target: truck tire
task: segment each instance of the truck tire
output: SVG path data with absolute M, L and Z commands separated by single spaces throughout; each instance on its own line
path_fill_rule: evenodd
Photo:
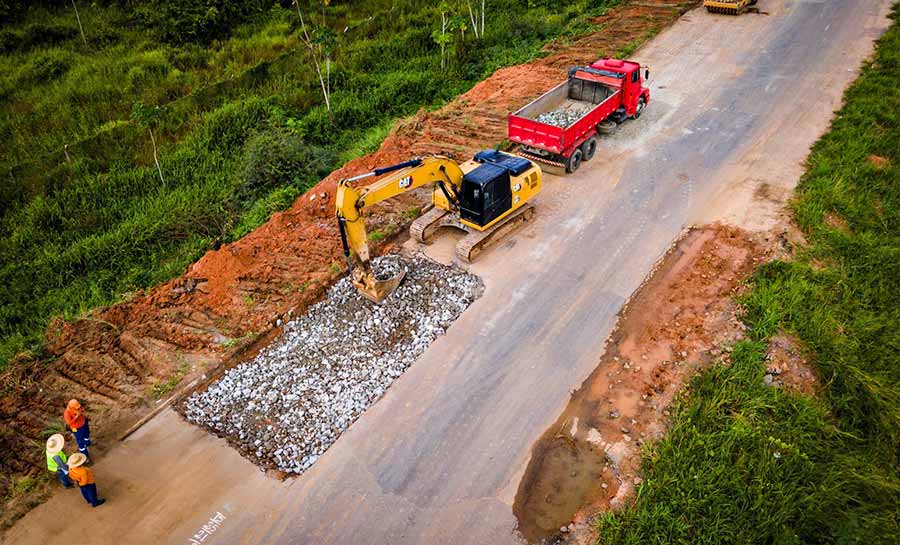
M 591 137 L 586 141 L 582 144 L 581 148 L 582 154 L 582 161 L 587 161 L 591 160 L 594 156 L 596 152 L 597 146 L 597 137 Z
M 645 107 L 646 103 L 644 97 L 640 98 L 638 103 L 634 114 L 632 117 L 635 120 L 640 118 Z
M 575 150 L 567 160 L 566 163 L 566 173 L 572 173 L 577 171 L 580 166 L 583 156 L 580 148 Z

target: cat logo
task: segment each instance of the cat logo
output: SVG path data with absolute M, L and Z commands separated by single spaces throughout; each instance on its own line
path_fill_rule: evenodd
M 401 178 L 399 181 L 399 188 L 401 189 L 405 189 L 411 186 L 412 184 L 412 176 L 406 176 L 408 177 Z

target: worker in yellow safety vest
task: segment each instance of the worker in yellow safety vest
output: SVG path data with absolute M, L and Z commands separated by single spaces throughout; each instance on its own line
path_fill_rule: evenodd
M 63 450 L 64 444 L 64 437 L 60 434 L 54 434 L 47 440 L 46 447 L 46 451 L 47 467 L 50 472 L 56 473 L 59 479 L 65 488 L 70 488 L 74 486 L 68 475 L 67 456 Z

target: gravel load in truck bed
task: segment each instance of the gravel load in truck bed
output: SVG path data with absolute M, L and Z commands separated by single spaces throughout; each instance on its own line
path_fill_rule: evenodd
M 586 114 L 590 110 L 590 106 L 576 107 L 567 106 L 567 107 L 539 114 L 536 119 L 538 122 L 558 127 L 567 127 L 574 123 Z
M 286 324 L 282 335 L 251 361 L 231 369 L 205 390 L 193 393 L 180 408 L 187 419 L 227 439 L 258 465 L 291 473 L 301 473 L 312 465 L 318 458 L 415 360 L 484 291 L 481 279 L 461 269 L 442 265 L 420 256 L 410 258 L 393 255 L 375 259 L 375 269 L 381 273 L 406 269 L 406 277 L 398 289 L 378 306 L 360 295 L 345 277 L 332 287 L 323 301 L 309 308 L 305 314 Z

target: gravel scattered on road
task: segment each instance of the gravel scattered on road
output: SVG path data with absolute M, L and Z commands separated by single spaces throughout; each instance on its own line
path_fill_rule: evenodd
M 308 312 L 285 325 L 283 334 L 251 361 L 231 369 L 205 390 L 193 393 L 183 404 L 182 411 L 188 420 L 226 438 L 258 465 L 290 473 L 303 473 L 358 418 L 483 291 L 481 279 L 461 269 L 436 263 L 422 256 L 406 257 L 392 255 L 373 260 L 379 274 L 406 269 L 406 276 L 399 288 L 378 306 L 359 294 L 345 277 L 332 287 L 323 301 L 309 308 Z

